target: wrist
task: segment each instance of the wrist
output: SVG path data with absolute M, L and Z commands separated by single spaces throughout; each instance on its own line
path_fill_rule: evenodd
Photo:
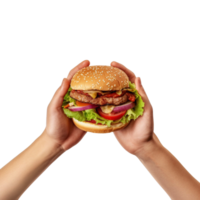
M 40 150 L 42 155 L 48 160 L 54 160 L 64 152 L 63 148 L 62 148 L 61 144 L 60 144 L 54 139 L 48 136 L 45 131 L 39 136 L 40 137 L 36 140 L 38 140 L 38 147 Z
M 138 156 L 138 159 L 142 160 L 146 160 L 151 159 L 151 158 L 155 153 L 160 151 L 163 147 L 162 145 L 155 134 L 153 134 L 152 139 L 143 144 L 142 148 L 140 148 L 135 154 L 137 158 Z

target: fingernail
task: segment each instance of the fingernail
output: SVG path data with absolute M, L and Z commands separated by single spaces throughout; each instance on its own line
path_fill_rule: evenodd
M 141 78 L 139 76 L 139 82 L 142 87 L 142 85 Z
M 66 78 L 64 78 L 61 85 L 62 87 L 64 83 Z

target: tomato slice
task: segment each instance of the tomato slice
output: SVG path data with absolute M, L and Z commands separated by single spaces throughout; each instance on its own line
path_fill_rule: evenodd
M 76 105 L 82 107 L 90 105 L 93 105 L 91 104 L 78 101 L 76 101 Z
M 62 107 L 65 108 L 65 109 L 69 107 L 69 104 L 66 105 Z
M 102 111 L 100 107 L 98 107 L 97 110 L 98 114 L 102 117 L 109 120 L 117 120 L 121 118 L 125 115 L 126 111 L 125 109 L 125 111 L 117 112 L 112 112 L 109 114 L 107 114 L 103 112 Z

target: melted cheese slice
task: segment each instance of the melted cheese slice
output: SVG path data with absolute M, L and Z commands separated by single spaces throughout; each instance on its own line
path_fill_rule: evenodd
M 108 105 L 104 106 L 100 106 L 100 107 L 102 111 L 103 112 L 108 114 L 112 112 L 115 107 L 116 106 L 111 105 Z
M 135 91 L 135 89 L 125 88 L 123 90 L 119 90 L 115 92 L 119 95 L 123 94 L 122 93 L 122 91 L 126 91 L 133 92 Z
M 121 95 L 122 93 L 121 89 L 120 91 L 119 89 L 117 92 L 116 90 L 116 94 Z
M 110 92 L 94 91 L 89 91 L 86 90 L 82 92 L 89 94 L 94 100 L 97 96 L 97 93 L 101 93 L 103 95 L 110 93 Z

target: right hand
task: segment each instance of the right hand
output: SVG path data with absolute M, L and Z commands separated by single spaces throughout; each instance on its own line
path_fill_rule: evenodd
M 129 152 L 132 154 L 136 155 L 138 151 L 139 151 L 152 139 L 153 135 L 154 128 L 153 115 L 153 110 L 149 100 L 141 83 L 141 79 L 135 76 L 135 74 L 131 71 L 121 64 L 116 62 L 112 62 L 110 66 L 116 67 L 122 70 L 128 75 L 129 79 L 132 83 L 135 83 L 137 91 L 141 96 L 145 104 L 144 108 L 144 112 L 142 116 L 135 120 L 136 121 L 132 120 L 128 126 L 120 130 L 114 132 L 115 135 L 120 144 Z

